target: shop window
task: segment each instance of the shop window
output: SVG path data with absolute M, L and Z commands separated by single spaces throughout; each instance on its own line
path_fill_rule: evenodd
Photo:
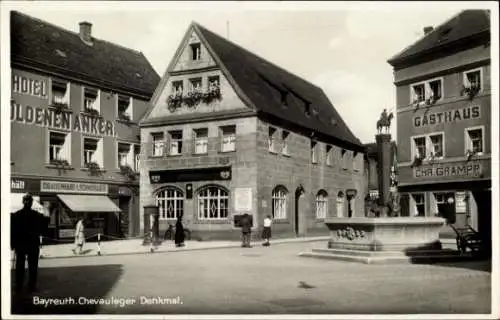
M 484 150 L 483 127 L 478 127 L 474 128 L 467 128 L 466 131 L 466 153 L 468 152 L 476 155 L 479 154 L 483 154 Z
M 164 145 L 165 144 L 164 137 L 164 133 L 162 132 L 154 132 L 156 133 L 151 133 L 152 141 L 152 156 L 161 156 L 163 155 Z
M 191 60 L 196 61 L 200 60 L 201 58 L 201 44 L 199 43 L 192 43 L 191 45 L 190 43 L 191 55 Z
M 139 172 L 140 168 L 140 145 L 134 145 L 134 166 L 133 168 L 135 172 Z
M 269 127 L 268 132 L 268 150 L 271 152 L 275 153 L 275 138 L 274 136 L 277 130 L 275 129 L 277 128 Z
M 197 198 L 198 202 L 198 217 L 200 220 L 211 219 L 227 219 L 228 215 L 228 211 L 229 199 L 228 192 L 220 187 L 216 186 L 211 186 L 205 188 L 198 192 Z
M 103 139 L 83 138 L 83 163 L 85 167 L 89 166 L 92 163 L 97 164 L 101 169 L 103 166 Z
M 434 196 L 437 210 L 436 215 L 437 215 L 446 219 L 447 223 L 451 224 L 455 222 L 455 204 L 454 193 L 448 193 L 434 193 Z
M 317 193 L 316 198 L 316 218 L 319 219 L 325 219 L 327 215 L 328 209 L 328 195 L 325 190 L 321 190 Z
M 184 197 L 183 193 L 179 189 L 168 187 L 157 193 L 156 198 L 156 203 L 159 208 L 159 218 L 163 220 L 168 219 L 177 219 L 178 217 L 183 215 Z
M 133 111 L 132 107 L 133 105 L 133 101 L 132 97 L 123 96 L 121 95 L 117 95 L 117 107 L 118 111 L 117 111 L 119 119 L 129 121 L 133 120 Z
M 312 163 L 316 163 L 318 162 L 317 151 L 317 142 L 315 141 L 310 141 L 310 147 L 311 161 Z
M 84 111 L 87 112 L 93 112 L 97 111 L 98 112 L 100 111 L 99 96 L 99 90 L 87 88 L 84 88 Z
M 286 219 L 287 215 L 287 197 L 288 193 L 285 187 L 281 186 L 278 186 L 273 190 L 272 195 L 272 213 L 273 219 Z
M 71 162 L 71 133 L 66 133 L 49 131 L 48 159 L 50 163 L 53 163 L 61 161 L 67 161 L 69 165 Z
M 337 217 L 344 217 L 345 206 L 344 205 L 344 193 L 341 191 L 339 191 L 338 195 L 337 193 L 336 205 L 337 213 Z
M 196 154 L 204 154 L 208 153 L 208 128 L 203 128 L 199 129 L 195 129 L 194 132 L 194 142 L 195 150 L 194 150 Z
M 127 143 L 118 143 L 117 148 L 117 157 L 118 167 L 128 167 L 133 168 L 134 164 L 134 155 L 132 145 Z
M 182 153 L 182 148 L 183 142 L 182 131 L 178 130 L 174 131 L 169 131 L 170 145 L 169 155 L 175 156 L 176 155 L 181 155 Z
M 282 131 L 282 154 L 285 155 L 289 155 L 288 144 L 288 142 L 289 132 L 285 131 Z
M 56 80 L 53 79 L 51 84 L 52 102 L 54 104 L 58 104 L 69 105 L 70 101 L 70 86 L 69 82 L 65 82 Z
M 325 161 L 328 166 L 332 165 L 332 146 L 330 145 L 326 145 L 325 154 Z
M 419 216 L 424 217 L 425 215 L 425 195 L 423 194 L 412 194 L 412 196 L 414 204 L 413 212 L 413 216 Z

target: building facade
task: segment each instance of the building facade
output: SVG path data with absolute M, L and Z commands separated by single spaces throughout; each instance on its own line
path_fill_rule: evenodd
M 422 38 L 388 61 L 394 68 L 397 102 L 397 134 L 399 173 L 399 190 L 402 194 L 402 213 L 412 216 L 444 216 L 449 224 L 459 227 L 470 225 L 487 237 L 491 236 L 491 109 L 490 19 L 488 10 L 468 10 L 460 13 L 436 28 L 427 27 Z
M 87 22 L 80 23 L 80 33 L 75 33 L 15 11 L 11 15 L 11 172 L 11 213 L 22 207 L 21 197 L 28 192 L 34 195 L 36 208 L 50 212 L 49 238 L 58 241 L 72 241 L 76 219 L 81 215 L 85 216 L 87 236 L 99 233 L 115 237 L 124 237 L 139 234 L 138 172 L 140 149 L 140 140 L 138 122 L 144 113 L 159 78 L 142 53 L 94 38 L 91 34 L 91 24 Z
M 247 213 L 253 216 L 253 230 L 260 230 L 264 216 L 271 215 L 274 219 L 273 236 L 325 234 L 329 231 L 323 223 L 326 217 L 364 215 L 363 162 L 363 146 L 347 127 L 321 89 L 215 34 L 193 22 L 189 28 L 152 99 L 149 110 L 140 123 L 144 164 L 141 168 L 141 209 L 145 205 L 158 205 L 160 212 L 160 234 L 180 215 L 194 237 L 205 239 L 240 237 L 240 230 L 234 222 L 240 214 Z

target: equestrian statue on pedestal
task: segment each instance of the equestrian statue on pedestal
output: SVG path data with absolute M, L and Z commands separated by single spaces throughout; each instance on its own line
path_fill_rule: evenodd
M 381 114 L 380 118 L 377 122 L 377 130 L 378 134 L 387 133 L 389 133 L 390 125 L 391 125 L 391 121 L 393 117 L 393 113 L 391 112 L 388 116 L 386 108 L 385 108 Z

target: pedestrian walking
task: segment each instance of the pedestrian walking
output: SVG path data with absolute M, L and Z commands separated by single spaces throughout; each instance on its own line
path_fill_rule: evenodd
M 25 265 L 27 256 L 29 277 L 28 286 L 30 291 L 33 292 L 37 291 L 37 277 L 40 248 L 40 238 L 47 230 L 50 218 L 32 209 L 33 202 L 33 198 L 31 194 L 26 194 L 23 198 L 23 208 L 11 215 L 11 247 L 15 253 L 15 292 L 18 293 L 22 292 L 24 285 Z
M 251 237 L 252 217 L 246 213 L 242 216 L 241 220 L 242 236 L 242 247 L 245 247 L 250 248 L 251 246 L 250 242 Z
M 270 242 L 269 241 L 271 237 L 271 230 L 272 220 L 270 215 L 269 216 L 268 214 L 264 220 L 264 227 L 262 233 L 262 238 L 264 241 L 263 246 L 270 246 Z
M 77 254 L 77 250 L 78 250 L 78 254 L 82 254 L 83 252 L 83 246 L 85 241 L 84 228 L 84 220 L 82 215 L 80 215 L 75 227 L 75 248 L 73 249 L 72 250 L 74 254 Z
M 184 232 L 184 228 L 182 222 L 182 215 L 179 215 L 177 219 L 176 225 L 175 228 L 175 234 L 174 239 L 176 247 L 182 247 L 186 244 L 184 244 L 185 237 Z

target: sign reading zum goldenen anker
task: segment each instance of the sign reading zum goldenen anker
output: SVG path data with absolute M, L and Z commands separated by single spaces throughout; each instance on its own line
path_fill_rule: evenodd
M 61 193 L 69 193 L 92 194 L 108 194 L 108 184 L 89 183 L 75 182 L 53 181 L 41 180 L 40 192 Z

